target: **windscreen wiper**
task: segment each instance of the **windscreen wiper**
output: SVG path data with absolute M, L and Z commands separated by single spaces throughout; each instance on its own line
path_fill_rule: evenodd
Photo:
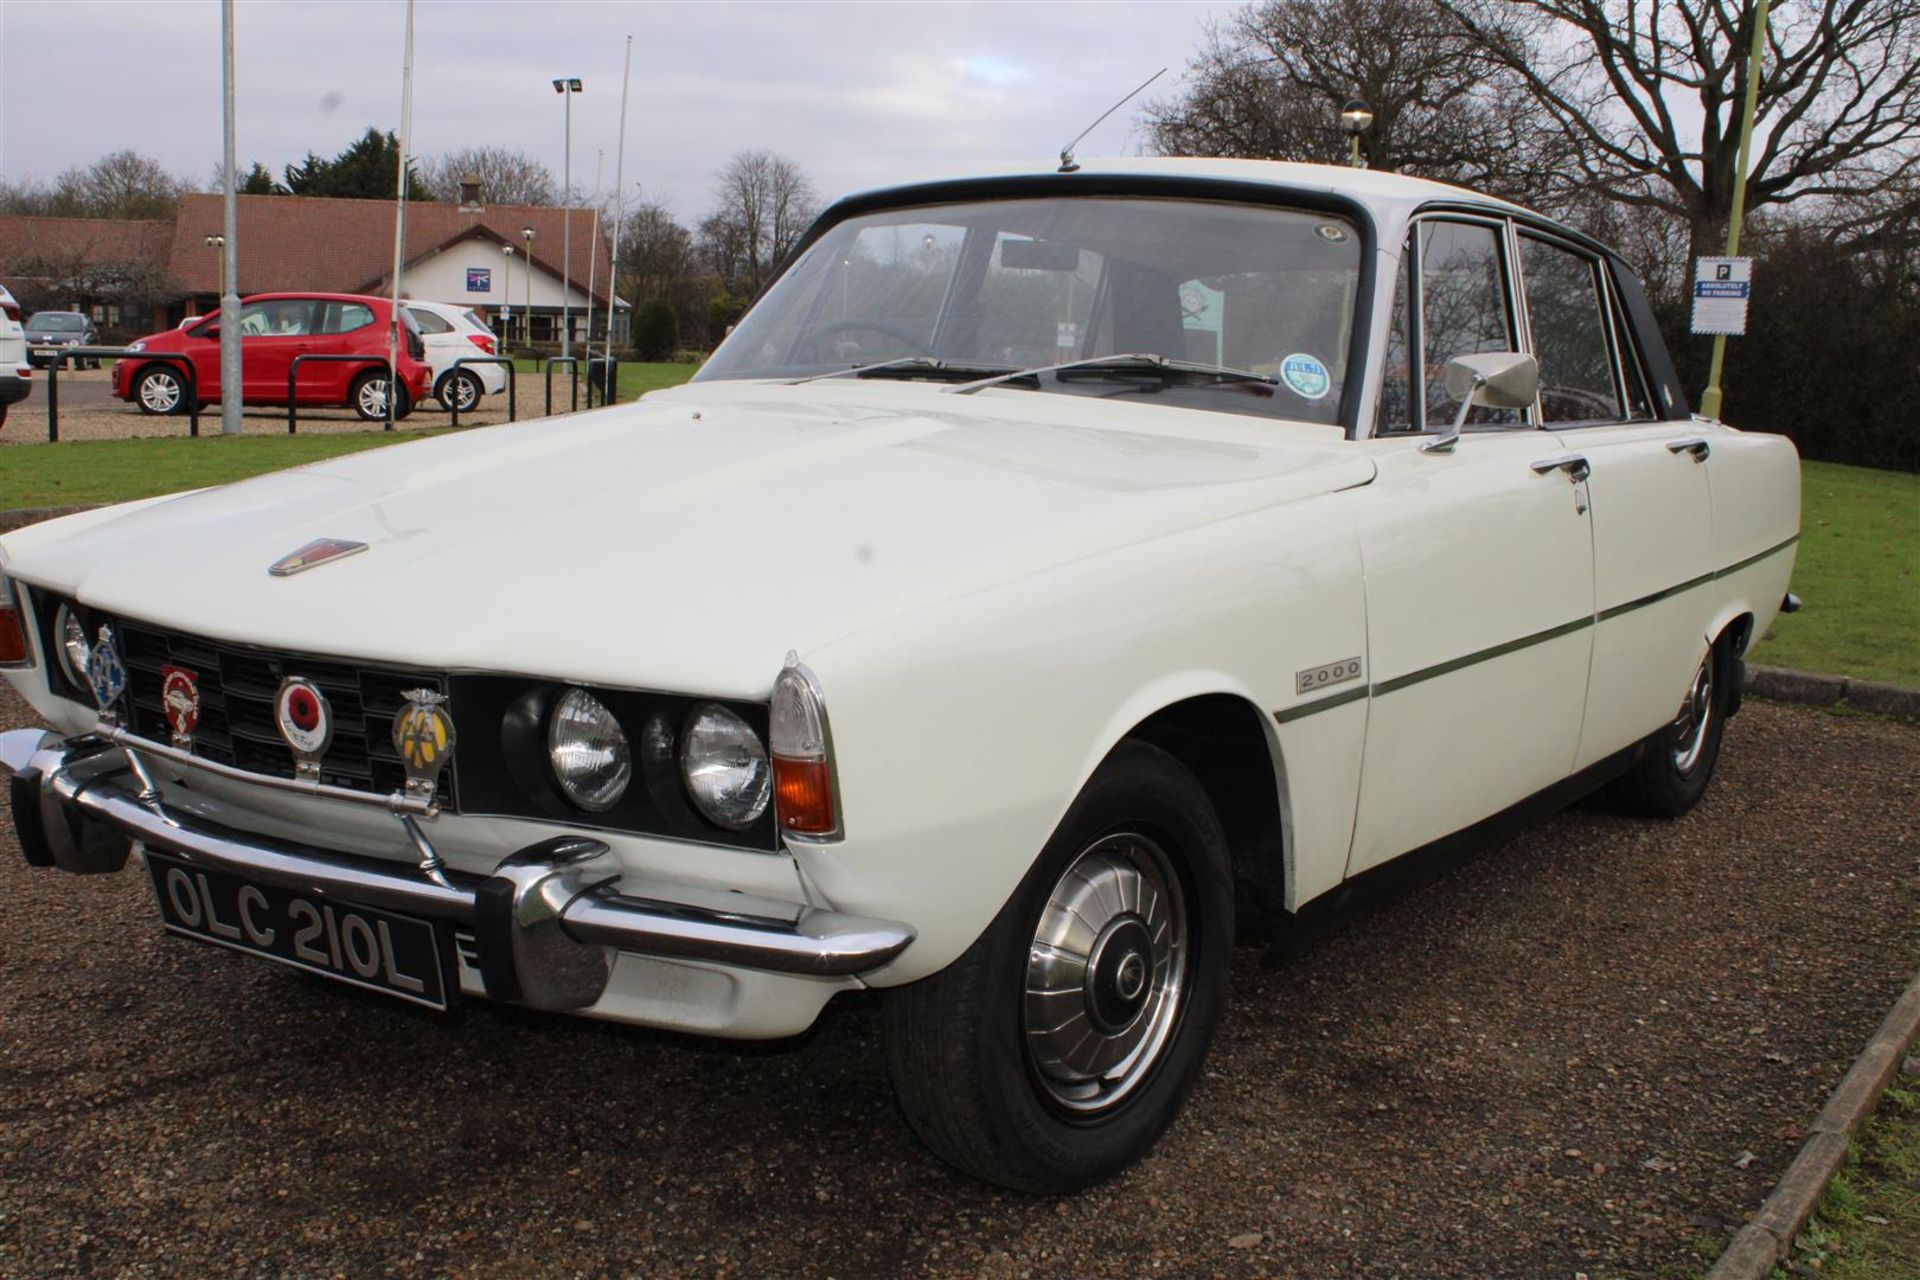
M 1017 373 L 1017 369 L 1008 365 L 980 362 L 956 362 L 928 356 L 908 356 L 792 379 L 785 385 L 795 385 L 820 380 L 849 377 L 930 377 L 968 380 Z
M 1039 375 L 1051 373 L 1057 376 L 1079 372 L 1095 375 L 1112 372 L 1149 374 L 1164 377 L 1204 377 L 1226 382 L 1278 386 L 1278 379 L 1251 371 L 1202 362 L 1175 359 L 1156 353 L 1126 353 L 1095 357 L 999 374 L 946 389 L 955 394 L 968 394 L 994 386 L 1028 380 L 1039 386 Z

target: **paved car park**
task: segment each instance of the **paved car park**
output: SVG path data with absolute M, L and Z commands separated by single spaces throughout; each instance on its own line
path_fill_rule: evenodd
M 1789 1162 L 1807 1123 L 1920 961 L 1920 731 L 1894 722 L 1753 703 L 1730 728 L 1718 782 L 1696 812 L 1672 825 L 1623 819 L 1587 806 L 1546 822 L 1267 966 L 1253 949 L 1238 953 L 1221 1037 L 1196 1097 L 1154 1155 L 1110 1183 L 1062 1201 L 1001 1194 L 948 1171 L 917 1143 L 890 1101 L 874 1004 L 847 1000 L 799 1041 L 741 1047 L 471 1005 L 444 1019 L 161 934 L 138 874 L 77 880 L 28 870 L 0 826 L 0 1274 L 729 1274 L 1634 1276 L 1694 1274 Z M 25 707 L 0 690 L 0 727 L 30 723 Z

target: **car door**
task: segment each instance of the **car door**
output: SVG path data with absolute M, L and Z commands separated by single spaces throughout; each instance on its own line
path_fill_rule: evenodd
M 1564 447 L 1586 459 L 1592 503 L 1596 616 L 1587 706 L 1575 768 L 1584 767 L 1632 745 L 1675 717 L 1706 649 L 1712 599 L 1702 590 L 1712 576 L 1711 441 L 1694 422 L 1655 419 L 1640 358 L 1612 287 L 1609 266 L 1595 253 L 1544 232 L 1522 229 L 1517 237 L 1522 299 L 1542 384 L 1535 416 Z
M 376 312 L 366 303 L 348 300 L 328 300 L 316 303 L 316 352 L 331 355 L 377 355 L 384 364 L 385 348 L 376 325 Z M 372 361 L 357 363 L 344 360 L 311 361 L 301 376 L 303 402 L 326 404 L 348 403 L 350 385 L 360 374 L 382 367 Z
M 1509 256 L 1510 232 L 1502 221 L 1447 217 L 1418 221 L 1410 238 L 1385 365 L 1391 385 L 1382 399 L 1383 429 L 1369 445 L 1379 470 L 1374 483 L 1347 492 L 1360 535 L 1366 586 L 1370 699 L 1360 796 L 1349 875 L 1473 825 L 1568 775 L 1578 746 L 1588 680 L 1593 604 L 1592 539 L 1584 479 L 1557 438 L 1536 428 L 1525 413 L 1475 409 L 1452 451 L 1425 451 L 1435 431 L 1452 423 L 1460 406 L 1447 398 L 1442 370 L 1451 356 L 1518 347 L 1520 334 Z
M 268 298 L 247 302 L 240 310 L 243 385 L 245 401 L 253 403 L 284 403 L 288 393 L 289 376 L 294 358 L 316 349 L 313 328 L 314 300 L 306 298 Z M 304 368 L 300 375 L 300 400 L 308 400 L 306 385 L 310 375 Z

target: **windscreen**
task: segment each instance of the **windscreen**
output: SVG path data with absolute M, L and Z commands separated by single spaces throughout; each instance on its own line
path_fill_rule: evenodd
M 889 210 L 845 219 L 823 234 L 777 281 L 702 369 L 699 380 L 796 378 L 918 357 L 990 371 L 1039 368 L 1120 354 L 1141 354 L 1259 374 L 1262 380 L 1142 377 L 1138 370 L 1099 370 L 1025 380 L 1043 391 L 1102 396 L 1162 396 L 1184 406 L 1334 423 L 1350 366 L 1361 256 L 1358 230 L 1338 216 L 1306 211 L 1180 199 L 1071 197 L 959 203 Z

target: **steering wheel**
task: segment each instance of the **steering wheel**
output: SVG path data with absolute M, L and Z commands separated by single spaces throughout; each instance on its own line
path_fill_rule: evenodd
M 915 354 L 930 357 L 934 354 L 932 348 L 909 333 L 880 321 L 855 319 L 836 322 L 825 326 L 813 333 L 807 341 L 806 350 L 811 351 L 828 339 L 842 332 L 859 331 L 878 333 L 894 339 L 904 344 Z

